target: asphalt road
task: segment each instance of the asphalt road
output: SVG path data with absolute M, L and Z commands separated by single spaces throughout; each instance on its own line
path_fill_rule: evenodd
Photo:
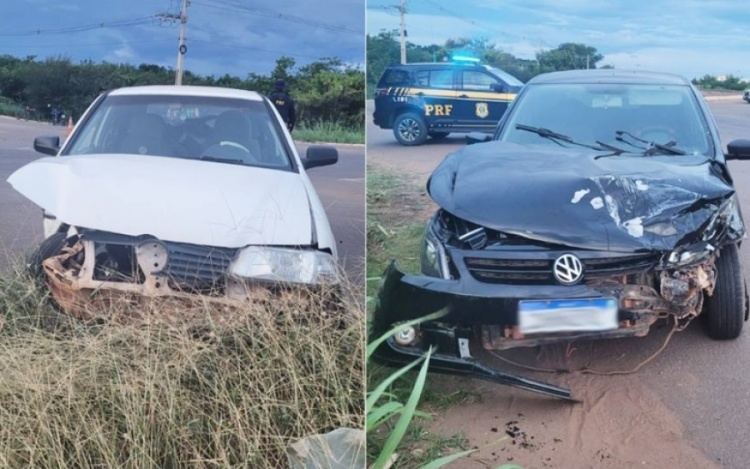
M 685 331 L 675 335 L 664 352 L 630 379 L 638 379 L 657 394 L 666 406 L 678 415 L 684 427 L 684 436 L 691 445 L 703 452 L 706 457 L 722 468 L 746 468 L 750 459 L 750 442 L 746 439 L 750 431 L 750 323 L 745 323 L 745 333 L 736 341 L 720 342 L 712 341 L 706 335 L 699 320 Z M 420 183 L 424 183 L 432 170 L 446 154 L 464 146 L 464 135 L 451 136 L 440 142 L 431 142 L 419 147 L 403 147 L 396 143 L 392 133 L 373 126 L 371 116 L 371 102 L 368 102 L 367 126 L 368 164 L 392 168 L 400 172 L 414 174 Z M 724 146 L 733 139 L 750 138 L 750 105 L 738 99 L 734 101 L 716 102 L 709 103 L 719 128 Z M 597 346 L 599 351 L 610 358 L 638 354 L 642 349 L 651 350 L 658 348 L 661 338 L 624 339 Z M 745 220 L 750 220 L 750 162 L 732 161 L 730 167 L 745 214 Z M 740 252 L 745 277 L 750 281 L 750 248 L 746 242 Z M 508 392 L 503 387 L 496 387 L 498 393 Z M 639 422 L 622 422 L 627 425 L 637 425 Z
M 33 151 L 33 138 L 42 135 L 64 135 L 65 127 L 53 127 L 48 124 L 19 121 L 15 119 L 0 117 L 0 271 L 8 269 L 15 259 L 19 259 L 42 240 L 42 225 L 41 210 L 18 193 L 6 181 L 12 172 L 29 162 L 44 156 Z M 308 173 L 324 206 L 338 244 L 338 254 L 352 282 L 361 284 L 364 280 L 365 232 L 365 203 L 364 188 L 365 166 L 364 159 L 365 155 L 364 146 L 338 145 L 339 161 L 335 165 L 311 169 Z M 308 145 L 298 144 L 298 150 L 303 157 Z

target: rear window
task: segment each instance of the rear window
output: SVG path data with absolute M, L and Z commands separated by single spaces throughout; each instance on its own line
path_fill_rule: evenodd
M 383 88 L 383 87 L 404 86 L 409 85 L 409 74 L 406 70 L 400 69 L 387 69 L 381 78 L 378 84 L 378 87 Z

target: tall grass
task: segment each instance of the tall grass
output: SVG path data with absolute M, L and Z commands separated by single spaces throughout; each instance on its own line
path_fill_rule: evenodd
M 92 321 L 82 322 L 55 311 L 32 281 L 20 274 L 0 278 L 0 466 L 18 468 L 264 468 L 287 467 L 286 447 L 299 438 L 341 427 L 364 428 L 364 326 L 362 306 L 357 301 L 347 302 L 343 311 L 325 315 L 327 299 L 320 295 L 291 292 L 234 310 L 219 309 L 208 304 L 181 304 L 174 301 L 149 299 L 114 304 Z
M 298 127 L 294 129 L 293 134 L 294 139 L 299 141 L 312 142 L 344 143 L 353 144 L 364 144 L 365 140 L 365 136 L 364 127 L 360 128 L 352 128 L 346 127 L 336 122 L 317 122 L 310 125 Z

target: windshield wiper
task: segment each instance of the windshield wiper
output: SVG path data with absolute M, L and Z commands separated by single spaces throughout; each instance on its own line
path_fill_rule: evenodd
M 220 158 L 209 156 L 201 156 L 201 160 L 207 161 L 227 163 L 232 164 L 245 165 L 245 162 L 243 160 L 237 159 Z
M 637 148 L 644 150 L 643 156 L 651 156 L 657 154 L 659 151 L 674 155 L 686 155 L 687 152 L 674 146 L 678 143 L 673 140 L 663 144 L 645 140 L 638 137 L 626 131 L 619 130 L 615 132 L 617 136 L 616 140 L 630 145 Z M 625 136 L 647 145 L 645 147 L 633 144 L 622 137 Z
M 572 137 L 555 132 L 549 129 L 539 127 L 535 127 L 522 124 L 516 124 L 515 129 L 532 132 L 542 137 L 547 138 L 562 146 L 561 141 L 569 144 L 581 146 L 599 151 L 609 150 L 617 153 L 621 153 L 624 151 L 610 145 L 597 142 L 598 146 L 575 141 Z

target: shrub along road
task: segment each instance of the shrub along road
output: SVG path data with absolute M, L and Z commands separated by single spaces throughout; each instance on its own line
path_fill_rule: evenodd
M 686 331 L 675 335 L 663 353 L 636 373 L 622 376 L 566 375 L 542 375 L 524 371 L 520 373 L 568 386 L 586 403 L 574 407 L 488 383 L 465 379 L 446 379 L 446 393 L 461 388 L 480 392 L 484 397 L 482 402 L 457 406 L 441 414 L 432 426 L 433 430 L 448 436 L 463 431 L 472 446 L 483 448 L 477 456 L 487 461 L 505 462 L 509 456 L 524 467 L 630 467 L 644 463 L 646 467 L 716 467 L 745 468 L 750 451 L 742 435 L 747 433 L 747 417 L 750 413 L 750 323 L 746 323 L 744 334 L 736 341 L 716 342 L 707 338 L 701 320 L 694 322 Z M 665 338 L 666 330 L 654 330 L 648 338 L 576 344 L 569 350 L 558 348 L 531 349 L 513 354 L 513 359 L 542 366 L 626 370 L 634 367 L 659 347 Z M 464 135 L 452 135 L 439 143 L 430 142 L 420 147 L 404 147 L 397 144 L 391 132 L 377 128 L 372 123 L 370 101 L 367 112 L 368 165 L 413 175 L 418 185 L 423 188 L 430 173 L 446 154 L 464 146 Z M 735 100 L 709 102 L 710 107 L 717 121 L 724 145 L 733 139 L 750 137 L 750 106 L 739 98 Z M 750 165 L 750 161 L 729 163 L 747 220 L 750 215 Z M 515 420 L 524 433 L 514 447 L 510 441 L 497 442 L 504 434 L 506 423 Z M 744 276 L 750 280 L 750 249 L 744 245 L 741 254 Z M 461 467 L 487 467 L 479 463 L 464 462 Z M 492 366 L 503 366 L 499 361 L 491 361 Z
M 45 156 L 33 150 L 33 138 L 42 135 L 64 135 L 64 127 L 53 127 L 48 124 L 19 121 L 12 118 L 0 117 L 0 272 L 6 270 L 12 263 L 14 259 L 18 259 L 39 243 L 42 237 L 41 210 L 18 193 L 7 182 L 7 178 L 18 168 L 33 160 Z M 308 173 L 322 201 L 338 243 L 339 255 L 351 280 L 357 284 L 363 283 L 365 246 L 364 178 L 365 174 L 364 147 L 347 145 L 338 146 L 339 162 L 331 166 L 311 169 Z M 297 143 L 298 151 L 303 158 L 308 145 Z

